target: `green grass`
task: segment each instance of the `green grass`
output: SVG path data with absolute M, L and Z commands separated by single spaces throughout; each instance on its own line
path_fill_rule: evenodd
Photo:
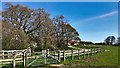
M 4 65 L 0 65 L 0 68 L 13 68 L 13 65 L 11 64 L 2 64 Z M 16 65 L 16 68 L 22 68 L 24 67 L 20 65 L 22 64 L 20 63 Z
M 118 47 L 116 46 L 107 46 L 105 47 L 106 51 L 105 52 L 98 54 L 97 53 L 94 57 L 93 55 L 93 58 L 98 58 L 96 59 L 99 61 L 95 62 L 95 64 L 99 64 L 100 66 L 104 65 L 102 66 L 118 66 Z
M 0 68 L 3 66 L 4 65 L 0 65 Z
M 78 61 L 78 59 L 74 60 L 69 60 L 62 63 L 63 64 L 70 66 L 118 66 L 118 46 L 104 46 L 104 47 L 106 51 L 99 53 L 98 53 L 95 55 L 88 57 L 79 59 Z

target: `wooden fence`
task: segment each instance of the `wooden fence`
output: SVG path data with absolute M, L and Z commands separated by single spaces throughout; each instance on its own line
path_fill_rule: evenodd
M 25 52 L 29 55 L 31 55 L 31 50 L 29 46 L 27 49 L 21 50 L 1 50 L 0 53 L 0 59 L 8 59 L 13 58 L 13 56 L 12 58 L 13 54 L 21 55 L 23 51 L 27 51 Z
M 44 64 L 47 64 L 47 60 L 45 59 L 50 58 L 51 58 L 59 62 L 64 61 L 68 58 L 66 57 L 71 57 L 71 60 L 73 60 L 76 55 L 80 60 L 81 55 L 82 56 L 85 57 L 96 54 L 97 53 L 104 51 L 104 49 L 99 48 L 96 48 L 92 49 L 86 49 L 72 50 L 59 50 L 49 51 L 49 49 L 45 50 L 42 50 L 41 54 L 42 53 L 41 57 L 42 55 L 44 58 Z M 35 62 L 33 61 L 37 61 L 37 58 L 30 63 L 28 63 L 30 57 L 31 59 L 32 57 L 32 56 L 30 56 L 29 57 L 27 52 L 25 49 L 24 52 L 23 50 L 21 54 L 12 53 L 14 54 L 11 55 L 10 53 L 9 56 L 12 56 L 12 59 L 0 60 L 0 62 L 8 61 L 12 61 L 13 65 L 13 68 L 17 67 L 16 66 L 16 64 L 19 60 L 19 62 L 22 62 L 22 66 L 24 66 L 21 68 L 26 68 L 31 65 L 33 65 L 31 64 Z M 39 59 L 40 54 L 39 56 L 35 56 L 34 55 L 33 58 L 38 57 Z M 19 59 L 18 57 L 19 55 Z
M 6 54 L 1 56 L 12 56 L 12 58 L 10 59 L 1 59 L 0 62 L 3 62 L 0 64 L 8 64 L 12 62 L 13 66 L 13 68 L 16 68 L 16 63 L 18 62 L 22 62 L 24 64 L 22 66 L 26 67 L 26 62 L 27 54 L 24 50 L 22 53 L 23 54 L 14 54 L 16 53 L 12 54 L 7 54 L 9 55 Z
M 72 61 L 74 58 L 74 56 L 78 56 L 76 57 L 80 58 L 80 56 L 86 57 L 92 55 L 96 54 L 97 53 L 101 52 L 105 49 L 97 48 L 93 48 L 95 49 L 86 49 L 72 50 L 61 50 L 63 51 L 59 50 L 56 50 L 52 52 L 49 52 L 49 50 L 44 51 L 47 53 L 45 55 L 48 57 L 50 57 L 58 61 L 59 62 L 60 62 L 62 58 L 63 61 L 65 61 L 67 57 L 71 57 Z
M 24 67 L 26 67 L 26 60 L 27 56 L 30 56 L 31 54 L 31 50 L 32 49 L 28 48 L 24 50 L 1 50 L 0 53 L 0 64 L 10 64 L 12 61 L 13 67 L 14 68 L 16 67 L 16 63 L 18 62 L 22 62 Z

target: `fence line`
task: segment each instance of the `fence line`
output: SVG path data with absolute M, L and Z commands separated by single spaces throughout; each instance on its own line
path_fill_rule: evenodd
M 55 50 L 54 53 L 50 54 L 49 53 L 49 57 L 50 57 L 58 61 L 59 62 L 60 62 L 62 57 L 63 61 L 67 60 L 66 59 L 66 57 L 71 57 L 72 61 L 74 58 L 74 56 L 78 56 L 79 59 L 81 54 L 82 56 L 83 54 L 84 59 L 86 56 L 94 55 L 95 54 L 103 51 L 103 49 L 99 48 L 96 48 L 92 49 L 86 49 L 78 50 L 80 49 L 76 50 L 66 50 L 60 51 L 59 49 L 57 54 Z M 47 53 L 46 52 L 46 54 L 47 54 Z
M 84 58 L 90 56 L 90 55 L 94 55 L 95 54 L 103 51 L 104 49 L 99 48 L 95 48 L 93 49 L 85 49 L 71 50 L 59 50 L 49 51 L 49 49 L 45 50 L 42 50 L 41 54 L 42 53 L 41 57 L 42 55 L 44 57 L 44 61 L 46 61 L 43 63 L 47 64 L 47 60 L 46 59 L 50 57 L 54 59 L 59 62 L 64 61 L 66 61 L 67 57 L 71 57 L 71 60 L 73 60 L 75 56 L 77 56 L 79 60 L 81 58 L 81 54 Z M 13 68 L 17 67 L 16 66 L 16 65 L 18 58 L 16 57 L 21 56 L 22 56 L 22 57 L 18 59 L 22 61 L 22 64 L 23 68 L 26 68 L 33 64 L 36 60 L 37 62 L 37 59 L 41 56 L 38 57 L 30 63 L 28 65 L 28 59 L 33 57 L 28 57 L 28 54 L 26 50 L 24 50 L 24 52 L 23 50 L 21 54 L 14 53 L 11 55 L 8 56 L 12 56 L 12 60 L 8 60 L 10 61 L 14 61 L 12 62 L 13 64 Z M 0 61 L 1 63 L 1 59 Z
M 22 55 L 22 52 L 25 51 L 27 51 L 25 52 L 29 55 L 31 55 L 31 50 L 29 46 L 27 49 L 21 50 L 1 50 L 0 53 L 0 59 L 3 58 L 1 59 L 11 58 L 12 60 L 12 56 L 14 53 L 18 55 Z
M 24 68 L 28 67 L 27 66 L 26 62 L 27 64 L 27 56 L 30 55 L 31 55 L 31 50 L 32 49 L 28 48 L 24 50 L 1 50 L 0 53 L 0 61 L 2 65 L 4 61 L 5 62 L 8 62 L 5 64 L 9 64 L 7 63 L 12 62 L 13 64 L 13 68 L 16 68 L 16 64 L 18 60 L 21 61 L 22 61 Z

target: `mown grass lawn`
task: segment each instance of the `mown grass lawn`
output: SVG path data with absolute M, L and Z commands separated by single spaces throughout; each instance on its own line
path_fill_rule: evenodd
M 106 49 L 103 53 L 97 54 L 91 58 L 97 58 L 97 62 L 94 63 L 97 65 L 99 64 L 99 66 L 118 66 L 118 47 L 116 46 L 106 46 L 105 49 Z
M 100 53 L 95 54 L 95 55 L 84 58 L 78 59 L 80 60 L 77 59 L 73 60 L 69 60 L 62 63 L 63 64 L 70 66 L 118 66 L 118 46 L 101 46 L 105 48 L 105 51 Z

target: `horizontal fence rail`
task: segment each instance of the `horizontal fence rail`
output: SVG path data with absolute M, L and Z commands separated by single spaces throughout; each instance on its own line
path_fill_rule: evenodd
M 26 65 L 26 60 L 25 62 L 26 58 L 31 58 L 26 56 L 30 56 L 31 54 L 31 49 L 29 48 L 26 49 L 22 50 L 1 50 L 0 53 L 0 64 L 11 64 L 12 63 L 13 64 L 13 68 L 17 67 L 16 66 L 16 63 L 21 62 L 22 62 L 24 67 L 26 66 L 25 63 Z
M 85 49 L 71 50 L 58 50 L 50 51 L 49 49 L 45 50 L 43 50 L 40 52 L 36 52 L 36 54 L 40 54 L 41 55 L 37 55 L 31 56 L 31 50 L 29 53 L 27 49 L 23 50 L 19 50 L 9 51 L 4 51 L 4 55 L 2 52 L 2 55 L 0 52 L 0 56 L 2 56 L 2 59 L 0 59 L 0 63 L 1 61 L 3 65 L 6 61 L 6 65 L 8 62 L 8 61 L 12 63 L 13 64 L 13 68 L 15 68 L 17 63 L 19 62 L 23 62 L 22 63 L 23 68 L 26 68 L 30 66 L 35 62 L 41 57 L 43 57 L 42 60 L 44 57 L 44 64 L 47 64 L 47 58 L 51 58 L 58 62 L 65 61 L 66 61 L 67 57 L 71 57 L 71 60 L 73 60 L 76 55 L 80 60 L 80 57 L 83 56 L 84 58 L 89 56 L 92 55 L 96 54 L 105 50 L 101 48 L 95 48 L 93 49 Z M 29 64 L 28 61 L 33 58 L 34 58 L 34 60 L 32 60 Z M 11 52 L 11 54 L 8 53 L 6 55 L 5 52 Z M 8 57 L 8 56 L 12 58 L 6 58 L 8 59 L 5 58 L 6 56 Z M 4 59 L 3 57 L 4 56 Z
M 104 50 L 101 48 L 96 48 L 92 49 L 87 49 L 73 50 L 61 50 L 63 51 L 59 50 L 53 51 L 50 53 L 46 53 L 48 56 L 58 61 L 59 62 L 60 62 L 62 57 L 64 62 L 66 58 L 67 57 L 71 57 L 73 59 L 74 56 L 78 56 L 80 58 L 79 56 L 82 55 L 84 55 L 85 58 L 86 54 L 88 56 L 93 55 L 97 53 L 102 52 Z M 49 51 L 49 50 L 48 49 L 48 51 Z M 47 51 L 46 50 L 46 52 L 47 52 Z

